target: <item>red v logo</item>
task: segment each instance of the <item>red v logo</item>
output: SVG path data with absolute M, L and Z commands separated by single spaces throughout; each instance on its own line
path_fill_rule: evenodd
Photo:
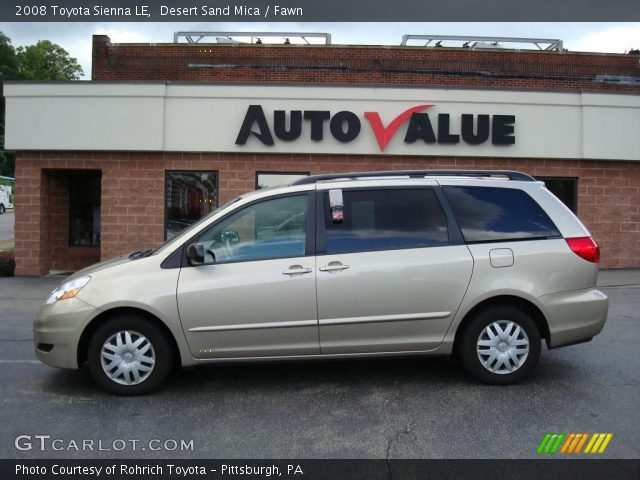
M 422 105 L 413 107 L 403 112 L 395 118 L 392 121 L 386 128 L 383 125 L 380 116 L 378 112 L 365 112 L 364 114 L 370 123 L 381 151 L 384 151 L 388 143 L 401 125 L 415 113 L 419 112 L 433 106 L 434 105 Z

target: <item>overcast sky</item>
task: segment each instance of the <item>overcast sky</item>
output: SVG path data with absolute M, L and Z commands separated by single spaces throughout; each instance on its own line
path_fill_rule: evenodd
M 640 49 L 640 23 L 254 23 L 164 23 L 0 23 L 0 30 L 10 37 L 14 46 L 33 44 L 42 39 L 50 40 L 64 47 L 82 65 L 86 79 L 90 79 L 91 63 L 91 38 L 93 34 L 107 34 L 114 43 L 171 43 L 174 31 L 260 31 L 321 32 L 332 34 L 332 43 L 339 44 L 399 45 L 403 34 L 456 35 L 551 38 L 563 40 L 565 48 L 574 51 L 624 53 L 632 48 Z

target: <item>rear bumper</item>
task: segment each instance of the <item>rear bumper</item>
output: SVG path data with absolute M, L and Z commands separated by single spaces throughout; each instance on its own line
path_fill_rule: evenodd
M 608 309 L 608 297 L 602 292 L 595 288 L 545 295 L 537 299 L 542 306 L 549 328 L 549 338 L 547 342 L 550 349 L 588 341 L 602 331 L 607 317 Z

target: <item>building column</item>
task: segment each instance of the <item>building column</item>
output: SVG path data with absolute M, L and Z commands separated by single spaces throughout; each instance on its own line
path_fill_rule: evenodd
M 47 274 L 49 270 L 48 234 L 49 230 L 48 208 L 49 196 L 49 184 L 47 172 L 39 166 L 34 157 L 39 157 L 39 154 L 25 153 L 18 152 L 16 158 L 15 222 L 15 247 L 16 275 L 40 275 Z

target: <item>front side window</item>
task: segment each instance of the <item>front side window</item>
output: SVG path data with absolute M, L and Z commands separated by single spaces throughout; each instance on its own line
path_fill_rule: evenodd
M 486 187 L 451 187 L 443 188 L 454 215 L 461 229 L 465 241 L 470 242 L 504 241 L 548 238 L 561 236 L 559 231 L 542 208 L 524 191 L 517 189 Z
M 267 200 L 244 208 L 226 218 L 199 236 L 198 241 L 204 244 L 206 262 L 229 262 L 258 260 L 304 256 L 305 252 L 307 209 L 307 194 Z
M 340 223 L 334 223 L 330 211 L 329 194 L 325 193 L 325 246 L 327 254 L 397 249 L 419 248 L 446 245 L 448 240 L 447 220 L 433 189 L 383 189 L 379 190 L 363 190 L 343 191 L 344 210 L 344 220 Z

